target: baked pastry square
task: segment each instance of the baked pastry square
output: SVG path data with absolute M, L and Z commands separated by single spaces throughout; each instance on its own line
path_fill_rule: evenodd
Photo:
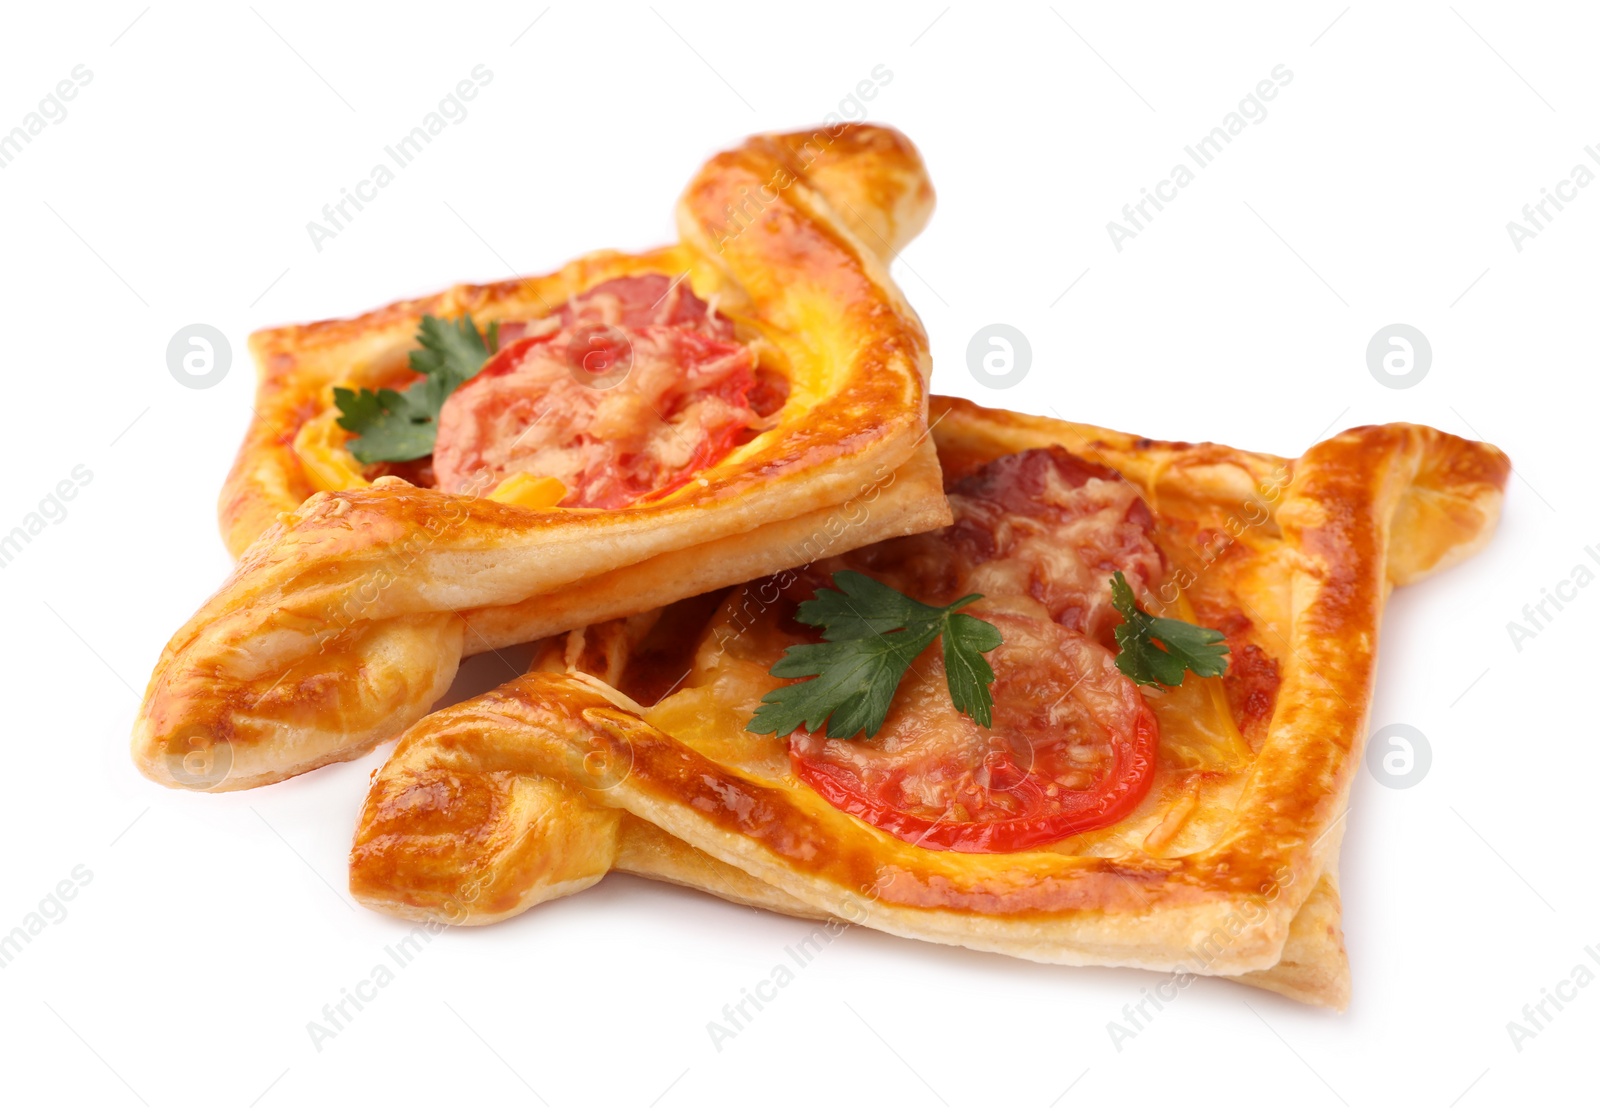
M 811 132 L 755 137 L 705 163 L 678 203 L 679 244 L 639 255 L 601 251 L 548 276 L 452 289 L 353 318 L 263 331 L 250 341 L 261 373 L 255 417 L 220 501 L 223 532 L 240 563 L 224 585 L 170 641 L 153 673 L 133 736 L 134 761 L 149 778 L 174 786 L 218 791 L 260 785 L 360 754 L 417 720 L 448 688 L 461 657 L 659 605 L 899 533 L 917 532 L 949 521 L 926 423 L 928 351 L 924 329 L 888 274 L 888 261 L 927 221 L 933 194 L 916 149 L 897 131 L 844 124 Z M 367 391 L 393 414 L 422 369 L 406 357 L 419 328 L 462 329 L 461 337 L 497 351 L 442 404 L 431 457 L 362 467 L 336 389 Z
M 1315 1004 L 1343 1008 L 1350 994 L 1336 869 L 1349 792 L 1361 759 L 1375 674 L 1378 624 L 1389 590 L 1461 561 L 1489 539 L 1510 466 L 1498 449 L 1416 425 L 1348 429 L 1291 460 L 1209 444 L 1158 442 L 1099 428 L 934 399 L 932 426 L 956 519 L 948 530 L 881 543 L 792 573 L 552 640 L 535 670 L 486 695 L 438 712 L 408 730 L 372 784 L 351 852 L 350 889 L 364 904 L 399 916 L 467 924 L 497 921 L 619 870 L 689 885 L 746 904 L 1051 963 L 1108 965 L 1236 978 Z M 783 645 L 805 639 L 793 602 L 842 569 L 866 570 L 940 604 L 977 584 L 1006 640 L 993 654 L 995 732 L 1031 747 L 1022 784 L 996 785 L 993 747 L 964 768 L 946 759 L 963 726 L 940 687 L 907 673 L 882 735 L 829 741 L 799 729 L 786 740 L 747 731 Z M 1111 651 L 1090 646 L 1103 619 L 1096 584 L 1115 565 L 1151 609 L 1222 631 L 1231 656 L 1227 675 L 1129 694 L 1104 668 Z M 1061 745 L 1051 731 L 1093 705 L 1098 722 L 1130 725 L 1109 744 L 1086 728 Z M 1099 791 L 1105 808 L 1076 829 L 1055 801 Z M 1071 687 L 1049 673 L 1076 659 Z

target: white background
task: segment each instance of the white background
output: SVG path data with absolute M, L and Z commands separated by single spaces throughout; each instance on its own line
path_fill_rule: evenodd
M 1533 639 L 1514 646 L 1506 625 L 1600 546 L 1593 473 L 1595 250 L 1600 187 L 1587 188 L 1518 252 L 1505 227 L 1600 143 L 1592 15 L 1572 7 L 1263 5 L 1211 15 L 1176 6 L 914 5 L 514 5 L 133 4 L 9 6 L 4 20 L 0 131 L 11 129 L 79 63 L 93 79 L 0 176 L 0 305 L 7 307 L 4 534 L 79 464 L 94 478 L 0 576 L 9 711 L 0 935 L 13 929 L 80 863 L 93 878 L 0 974 L 0 1101 L 13 1108 L 276 1110 L 513 1104 L 518 1108 L 903 1107 L 1107 1109 L 1111 1104 L 1492 1110 L 1590 1094 L 1600 989 L 1586 988 L 1518 1051 L 1506 1025 L 1580 963 L 1600 977 L 1600 908 L 1591 849 L 1597 757 L 1593 688 L 1600 587 L 1587 587 Z M 490 929 L 448 931 L 318 1052 L 306 1028 L 411 927 L 356 907 L 344 889 L 345 858 L 374 757 L 236 796 L 185 795 L 143 782 L 125 754 L 137 697 L 165 641 L 226 574 L 213 503 L 249 414 L 251 329 L 354 312 L 456 282 L 541 272 L 597 247 L 641 248 L 671 239 L 674 197 L 704 157 L 750 132 L 817 123 L 881 63 L 893 74 L 868 108 L 919 143 L 940 196 L 933 224 L 894 267 L 932 334 L 936 390 L 1164 437 L 1209 439 L 1293 456 L 1335 427 L 1396 420 L 1420 421 L 1501 444 L 1516 463 L 1499 536 L 1474 562 L 1395 596 L 1385 623 L 1374 724 L 1413 724 L 1431 743 L 1431 769 L 1406 791 L 1359 776 L 1342 863 L 1355 1001 L 1343 1017 L 1220 981 L 1192 987 L 1119 1051 L 1106 1028 L 1154 979 L 1138 972 L 1051 968 L 851 930 L 718 1051 L 705 1027 L 774 967 L 810 925 L 623 877 Z M 319 253 L 304 228 L 480 62 L 494 78 L 450 129 Z M 1294 74 L 1269 109 L 1119 254 L 1105 227 L 1280 63 Z M 221 328 L 234 345 L 231 374 L 209 391 L 176 383 L 164 360 L 169 338 L 196 321 Z M 1374 332 L 1399 321 L 1424 330 L 1435 355 L 1426 379 L 1403 391 L 1376 382 L 1363 356 Z M 997 321 L 1031 338 L 1033 368 L 1014 390 L 981 388 L 965 367 L 968 340 Z

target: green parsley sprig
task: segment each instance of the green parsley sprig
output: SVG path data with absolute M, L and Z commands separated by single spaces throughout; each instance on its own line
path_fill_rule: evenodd
M 491 323 L 486 334 L 480 334 L 469 313 L 453 320 L 424 315 L 416 337 L 420 347 L 409 352 L 409 367 L 426 377 L 402 392 L 386 388 L 377 390 L 334 387 L 333 396 L 340 413 L 337 424 L 358 436 L 348 441 L 345 447 L 362 463 L 411 461 L 431 454 L 434 447 L 440 410 L 451 393 L 476 374 L 498 347 L 498 323 Z
M 836 589 L 821 588 L 797 609 L 797 620 L 823 629 L 824 642 L 791 646 L 769 672 L 779 678 L 811 678 L 767 693 L 746 729 L 783 737 L 802 726 L 814 732 L 826 724 L 828 738 L 850 738 L 863 731 L 870 737 L 880 731 L 902 678 L 914 659 L 938 637 L 941 641 L 947 684 L 954 707 L 985 727 L 991 726 L 993 670 L 982 655 L 1001 645 L 1001 633 L 992 624 L 958 611 L 983 597 L 971 594 L 940 608 L 910 598 L 865 574 L 845 569 L 833 575 Z
M 1229 650 L 1220 631 L 1169 618 L 1151 616 L 1140 608 L 1122 572 L 1118 570 L 1111 579 L 1113 603 L 1125 620 L 1113 630 L 1120 652 L 1114 661 L 1120 671 L 1137 683 L 1174 687 L 1182 684 L 1186 671 L 1201 677 L 1222 676 L 1226 670 Z

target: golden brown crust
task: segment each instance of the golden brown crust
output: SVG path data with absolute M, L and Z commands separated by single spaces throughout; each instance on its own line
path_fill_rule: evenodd
M 715 588 L 758 578 L 774 570 L 774 563 L 786 568 L 823 558 L 881 539 L 926 531 L 947 524 L 949 516 L 933 442 L 925 438 L 903 465 L 844 493 L 841 502 L 784 520 L 761 525 L 743 533 L 694 544 L 569 584 L 559 593 L 541 595 L 515 604 L 462 611 L 469 630 L 464 655 L 531 640 L 554 631 L 565 631 L 640 608 L 653 608 Z
M 736 456 L 744 489 L 799 468 L 822 471 L 830 462 L 856 466 L 863 455 L 897 465 L 925 426 L 928 345 L 919 320 L 888 275 L 886 262 L 924 226 L 933 206 L 932 188 L 915 147 L 900 133 L 884 127 L 845 125 L 785 135 L 759 136 L 705 164 L 677 206 L 681 244 L 636 255 L 602 250 L 548 275 L 457 287 L 348 318 L 262 330 L 249 338 L 260 376 L 253 419 L 218 504 L 224 538 L 236 556 L 271 527 L 278 514 L 296 509 L 317 490 L 291 444 L 301 425 L 329 405 L 333 385 L 376 387 L 403 373 L 421 316 L 472 315 L 480 321 L 544 316 L 572 296 L 609 279 L 639 273 L 687 274 L 690 287 L 702 297 L 716 296 L 723 312 L 760 333 L 777 348 L 807 397 L 785 412 L 783 436 L 767 436 Z M 735 470 L 712 470 L 706 478 L 723 484 Z M 863 454 L 862 446 L 886 441 L 889 451 Z
M 1275 992 L 1307 1004 L 1343 1010 L 1349 1005 L 1351 980 L 1341 925 L 1341 904 L 1336 874 L 1325 872 L 1294 917 L 1279 961 L 1270 968 L 1231 977 L 1238 982 Z
M 846 523 L 832 550 L 949 521 L 925 446 L 928 349 L 922 326 L 888 276 L 886 263 L 851 230 L 870 225 L 895 249 L 922 227 L 933 197 L 914 147 L 889 129 L 843 125 L 806 147 L 794 137 L 759 136 L 711 160 L 691 182 L 678 208 L 681 244 L 639 257 L 601 252 L 552 275 L 447 291 L 350 319 L 266 331 L 251 339 L 262 373 L 255 418 L 222 497 L 223 528 L 241 563 L 220 590 L 169 643 L 152 677 L 134 734 L 134 761 L 147 776 L 174 786 L 224 790 L 258 785 L 361 752 L 422 715 L 447 686 L 462 652 L 653 607 L 678 596 L 658 577 L 678 553 L 695 553 L 693 591 L 780 569 L 793 560 L 785 544 L 893 476 L 905 477 L 879 515 Z M 472 312 L 480 318 L 534 316 L 597 281 L 639 271 L 670 271 L 764 344 L 789 382 L 789 397 L 768 429 L 664 499 L 615 510 L 535 510 L 383 480 L 361 490 L 315 493 L 292 444 L 298 426 L 326 406 L 332 384 L 376 385 L 395 373 L 421 315 Z M 848 221 L 833 213 L 832 200 L 856 214 Z
M 483 862 L 482 833 L 515 830 L 516 818 L 494 805 L 493 779 L 527 775 L 562 784 L 589 806 L 620 811 L 760 884 L 735 886 L 731 876 L 663 843 L 632 857 L 642 870 L 762 905 L 769 887 L 805 909 L 910 936 L 1059 963 L 1098 963 L 1238 976 L 1306 1000 L 1342 1007 L 1348 992 L 1334 872 L 1347 793 L 1359 763 L 1373 681 L 1377 624 L 1388 589 L 1483 545 L 1492 529 L 1509 465 L 1498 450 L 1421 427 L 1401 425 L 1350 429 L 1291 461 L 1209 445 L 1153 442 L 1106 430 L 987 410 L 956 400 L 935 400 L 933 427 L 947 474 L 959 474 L 996 456 L 1054 442 L 1112 465 L 1139 488 L 1164 524 L 1231 535 L 1227 545 L 1174 558 L 1181 586 L 1203 605 L 1223 600 L 1247 613 L 1282 675 L 1268 726 L 1249 763 L 1186 782 L 1170 769 L 1141 807 L 1118 824 L 1035 851 L 991 855 L 933 851 L 904 843 L 829 806 L 738 727 L 749 708 L 728 710 L 728 728 L 714 721 L 720 704 L 745 700 L 734 665 L 712 666 L 683 737 L 653 725 L 625 694 L 584 678 L 529 674 L 484 697 L 435 714 L 406 733 L 373 786 L 352 853 L 351 888 L 361 900 L 412 916 L 437 916 L 439 890 L 395 871 L 426 862 L 430 878 L 453 879 Z M 487 803 L 473 831 L 439 824 L 433 800 L 411 792 L 419 780 L 454 778 Z M 474 918 L 491 921 L 525 906 L 521 894 L 471 907 Z M 1183 792 L 1193 793 L 1173 836 L 1165 822 Z M 403 835 L 412 824 L 437 836 L 426 846 L 410 846 Z M 380 816 L 392 841 L 380 848 L 369 837 Z

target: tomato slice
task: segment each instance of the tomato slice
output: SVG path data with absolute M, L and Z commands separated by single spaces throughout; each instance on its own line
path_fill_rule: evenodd
M 802 730 L 789 735 L 790 763 L 798 776 L 834 805 L 907 842 L 943 850 L 994 852 L 1026 850 L 1109 825 L 1130 814 L 1153 781 L 1158 723 L 1136 685 L 1115 667 L 1112 630 L 1120 618 L 1110 601 L 1110 574 L 1121 569 L 1137 593 L 1155 584 L 1166 566 L 1153 535 L 1154 517 L 1138 492 L 1116 472 L 1052 447 L 1002 456 L 948 486 L 955 522 L 943 531 L 887 541 L 799 572 L 788 595 L 805 598 L 838 568 L 854 567 L 915 598 L 935 603 L 977 592 L 985 597 L 970 611 L 999 627 L 1003 644 L 986 657 L 993 669 L 993 728 L 982 728 L 950 702 L 940 649 L 930 646 L 903 678 L 882 730 L 871 739 L 834 740 Z M 778 628 L 810 639 L 817 632 L 779 619 Z
M 932 849 L 971 852 L 1019 852 L 1113 823 L 1127 815 L 1145 795 L 1153 776 L 1158 733 L 1157 720 L 1134 684 L 1115 667 L 1113 654 L 1079 633 L 1044 619 L 975 609 L 971 613 L 997 625 L 1005 641 L 988 658 L 995 671 L 993 728 L 983 728 L 951 706 L 937 647 L 931 647 L 909 670 L 882 730 L 871 739 L 834 740 L 799 729 L 789 737 L 791 763 L 797 775 L 833 805 L 907 842 Z
M 432 464 L 440 490 L 481 493 L 517 471 L 557 478 L 569 489 L 562 506 L 614 508 L 672 493 L 751 436 L 782 399 L 759 373 L 753 349 L 735 340 L 731 323 L 667 275 L 642 275 L 610 280 L 575 298 L 543 321 L 509 323 L 502 328 L 502 346 L 477 375 L 450 395 L 441 412 Z

